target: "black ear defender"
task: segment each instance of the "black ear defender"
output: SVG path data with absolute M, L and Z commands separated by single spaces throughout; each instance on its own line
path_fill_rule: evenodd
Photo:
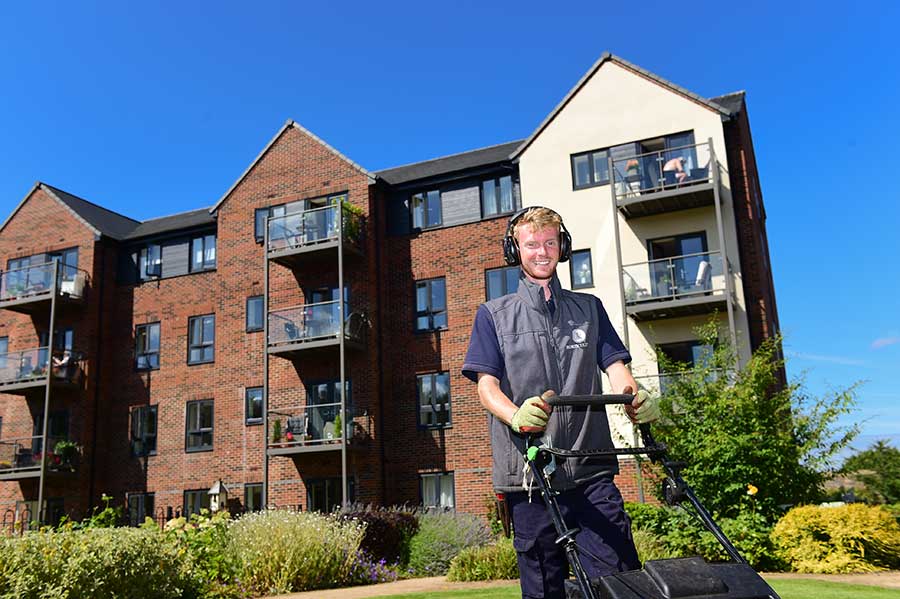
M 518 222 L 529 210 L 537 208 L 542 208 L 558 216 L 560 215 L 551 209 L 540 206 L 531 206 L 522 209 L 514 213 L 509 219 L 507 229 L 502 242 L 504 259 L 508 265 L 513 266 L 521 264 L 521 259 L 517 242 L 514 235 L 515 227 Z M 559 262 L 566 262 L 571 258 L 572 244 L 571 234 L 567 230 L 560 216 L 560 255 Z

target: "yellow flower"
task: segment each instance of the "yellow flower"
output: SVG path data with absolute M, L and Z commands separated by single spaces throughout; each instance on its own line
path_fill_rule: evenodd
M 748 484 L 747 487 L 747 494 L 751 496 L 755 496 L 758 492 L 758 488 L 752 484 Z

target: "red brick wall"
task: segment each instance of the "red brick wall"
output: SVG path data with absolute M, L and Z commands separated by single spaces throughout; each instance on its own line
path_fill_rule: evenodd
M 742 275 L 752 348 L 756 349 L 763 341 L 780 333 L 765 223 L 766 218 L 746 107 L 734 118 L 724 124 L 727 155 L 730 173 L 730 182 L 735 213 Z
M 99 317 L 96 307 L 99 285 L 95 262 L 99 259 L 95 247 L 94 233 L 43 188 L 38 186 L 0 232 L 0 267 L 5 271 L 8 259 L 75 247 L 79 249 L 79 267 L 90 276 L 83 305 L 64 307 L 58 302 L 55 329 L 73 328 L 74 348 L 86 353 L 85 372 L 80 388 L 64 389 L 54 385 L 51 393 L 50 412 L 67 409 L 69 421 L 69 438 L 83 446 L 83 455 L 78 473 L 64 478 L 51 476 L 46 479 L 44 498 L 62 498 L 66 507 L 76 513 L 84 513 L 90 505 L 91 463 L 95 456 L 93 443 L 95 410 L 94 405 L 96 378 L 91 376 L 96 370 L 95 349 L 98 341 Z M 27 396 L 0 393 L 0 416 L 3 420 L 2 439 L 32 436 L 35 417 L 44 411 L 44 387 L 31 390 Z M 50 304 L 45 302 L 46 309 L 32 316 L 5 310 L 0 311 L 0 336 L 7 336 L 10 352 L 38 348 L 38 331 L 49 330 Z M 10 519 L 17 500 L 35 501 L 38 497 L 38 480 L 34 478 L 20 481 L 0 481 L 0 516 Z

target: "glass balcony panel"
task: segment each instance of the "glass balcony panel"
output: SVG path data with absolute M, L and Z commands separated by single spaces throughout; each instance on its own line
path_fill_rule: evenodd
M 668 299 L 674 299 L 687 296 L 725 290 L 725 276 L 722 257 L 719 252 L 706 252 L 651 261 L 623 266 L 623 281 L 627 305 L 646 301 Z
M 0 274 L 0 301 L 20 299 L 42 295 L 50 291 L 53 279 L 54 262 L 47 263 L 8 270 Z M 75 267 L 60 263 L 60 273 L 58 287 L 60 292 L 73 297 L 82 297 L 87 279 L 87 273 Z
M 340 307 L 338 301 L 332 301 L 303 305 L 292 308 L 271 311 L 268 316 L 269 345 L 275 345 L 287 343 L 297 343 L 318 338 L 337 337 L 341 331 L 340 318 Z M 346 324 L 352 315 L 349 304 L 344 302 L 344 320 Z M 362 333 L 353 327 L 347 326 L 347 334 L 350 339 Z
M 44 347 L 27 350 L 0 354 L 0 385 L 25 382 L 46 377 L 49 357 L 49 348 Z
M 328 206 L 306 210 L 302 212 L 288 214 L 269 219 L 268 223 L 269 251 L 291 248 L 299 248 L 337 239 L 338 231 L 338 215 L 342 204 L 334 204 Z M 343 223 L 344 235 L 345 240 L 352 243 L 358 243 L 360 233 L 362 229 L 362 217 L 345 208 L 343 212 L 344 219 Z
M 685 145 L 647 153 L 614 158 L 613 163 L 613 174 L 617 199 L 675 189 L 685 186 L 711 182 L 711 155 L 708 142 L 697 144 Z
M 313 404 L 288 408 L 280 408 L 269 411 L 268 446 L 279 448 L 298 448 L 340 442 L 342 433 L 335 427 L 340 411 L 340 401 L 331 403 Z M 345 432 L 348 439 L 352 439 L 354 411 L 352 405 L 348 404 L 345 411 Z

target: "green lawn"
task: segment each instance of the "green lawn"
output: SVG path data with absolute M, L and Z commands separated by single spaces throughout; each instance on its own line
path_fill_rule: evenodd
M 783 599 L 900 599 L 900 590 L 869 586 L 796 579 L 780 579 L 769 582 Z M 494 599 L 515 599 L 521 596 L 518 585 L 510 585 L 496 588 L 411 594 L 393 595 L 381 599 L 460 599 L 477 598 Z

